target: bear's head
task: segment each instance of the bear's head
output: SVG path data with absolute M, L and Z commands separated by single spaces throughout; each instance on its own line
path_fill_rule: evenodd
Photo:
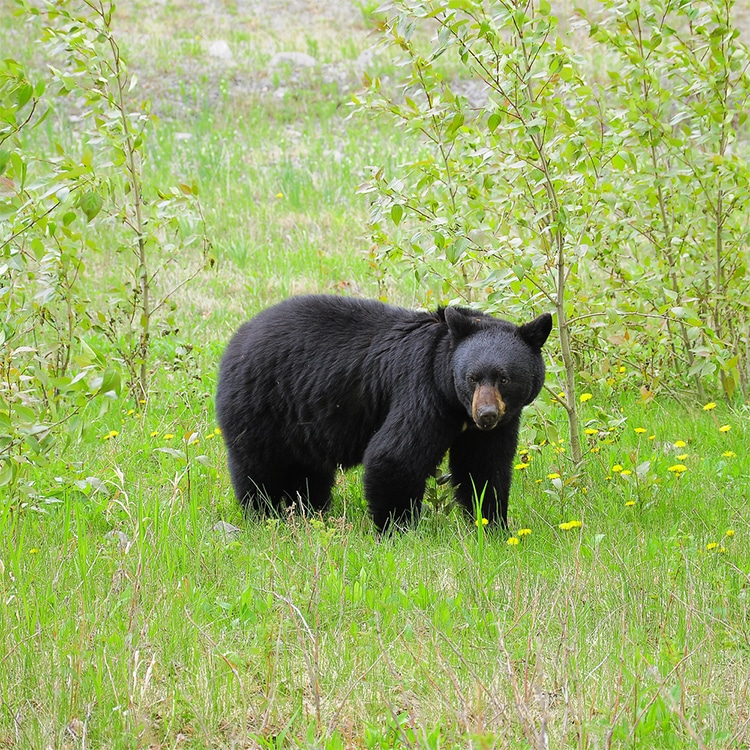
M 443 311 L 455 347 L 453 357 L 453 379 L 456 396 L 478 429 L 487 431 L 518 416 L 523 408 L 534 400 L 544 384 L 545 368 L 541 350 L 551 331 L 552 317 L 548 312 L 526 324 L 519 326 L 467 308 L 449 307 Z

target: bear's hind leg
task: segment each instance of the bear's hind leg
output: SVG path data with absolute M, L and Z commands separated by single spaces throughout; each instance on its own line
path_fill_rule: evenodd
M 258 468 L 244 457 L 240 458 L 228 452 L 228 465 L 235 494 L 244 511 L 257 513 L 263 516 L 279 511 L 283 506 L 284 493 L 281 484 L 281 477 L 275 472 L 269 472 L 267 468 Z
M 284 471 L 285 480 L 283 493 L 290 501 L 295 503 L 301 500 L 305 508 L 317 512 L 325 511 L 330 504 L 331 492 L 335 478 L 335 470 L 329 470 L 320 468 L 314 469 L 299 466 L 289 467 Z
M 335 480 L 335 470 L 319 469 L 311 469 L 295 464 L 278 464 L 256 466 L 254 462 L 238 459 L 230 455 L 229 460 L 230 473 L 237 498 L 247 510 L 253 510 L 263 515 L 281 511 L 291 505 L 301 503 L 305 508 L 316 512 L 325 510 L 330 503 L 331 490 Z

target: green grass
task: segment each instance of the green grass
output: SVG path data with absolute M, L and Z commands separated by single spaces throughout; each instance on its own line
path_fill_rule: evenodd
M 157 340 L 150 398 L 143 404 L 116 401 L 89 409 L 81 443 L 60 447 L 24 502 L 0 503 L 0 748 L 544 748 L 740 748 L 750 743 L 750 550 L 748 406 L 685 409 L 664 395 L 641 403 L 636 373 L 619 373 L 582 408 L 589 459 L 576 474 L 565 454 L 563 413 L 547 392 L 527 413 L 511 501 L 511 537 L 472 525 L 447 506 L 444 488 L 431 485 L 421 525 L 413 532 L 378 541 L 366 513 L 359 471 L 340 476 L 331 512 L 324 517 L 262 522 L 243 518 L 232 496 L 212 407 L 218 357 L 237 324 L 265 305 L 296 292 L 337 291 L 410 303 L 419 299 L 411 281 L 382 280 L 369 263 L 365 203 L 355 192 L 367 164 L 397 163 L 408 145 L 400 133 L 348 116 L 346 91 L 313 78 L 277 98 L 256 90 L 245 96 L 232 93 L 228 75 L 190 76 L 201 45 L 190 44 L 189 19 L 167 4 L 152 17 L 155 31 L 175 23 L 174 36 L 138 62 L 145 87 L 178 48 L 186 82 L 168 92 L 152 89 L 163 121 L 151 144 L 148 178 L 154 185 L 197 180 L 218 264 L 175 297 L 179 333 Z M 292 23 L 284 49 L 323 50 L 322 59 L 350 59 L 368 43 L 366 28 L 301 30 Z M 231 25 L 245 73 L 272 40 L 226 6 L 213 26 L 201 16 L 206 39 Z M 94 272 L 111 273 L 105 249 L 87 262 Z M 136 24 L 139 7 L 123 5 L 126 23 Z M 221 520 L 238 528 L 229 534 L 216 527 Z M 7 23 L 0 40 L 20 32 Z

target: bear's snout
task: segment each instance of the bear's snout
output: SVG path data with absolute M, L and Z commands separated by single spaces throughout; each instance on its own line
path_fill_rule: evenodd
M 491 430 L 497 426 L 505 412 L 505 404 L 501 395 L 495 387 L 487 384 L 481 384 L 475 389 L 472 404 L 472 418 L 477 427 L 482 430 L 487 431 Z

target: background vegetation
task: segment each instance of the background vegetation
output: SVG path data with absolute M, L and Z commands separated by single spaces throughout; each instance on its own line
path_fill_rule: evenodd
M 313 13 L 291 1 L 278 10 L 258 3 L 174 6 L 141 2 L 0 5 L 0 659 L 0 747 L 650 747 L 743 748 L 750 738 L 747 402 L 748 376 L 748 54 L 741 37 L 746 9 L 722 2 L 602 2 L 581 10 L 544 3 L 396 2 L 386 9 L 330 3 Z M 367 518 L 358 473 L 341 474 L 331 515 L 260 524 L 244 521 L 233 501 L 212 410 L 216 366 L 226 340 L 244 318 L 275 300 L 307 290 L 376 296 L 401 304 L 427 306 L 462 298 L 519 321 L 552 308 L 558 334 L 549 349 L 549 389 L 527 413 L 512 498 L 510 534 L 489 534 L 456 516 L 441 485 L 432 485 L 423 522 L 415 533 L 378 541 Z

